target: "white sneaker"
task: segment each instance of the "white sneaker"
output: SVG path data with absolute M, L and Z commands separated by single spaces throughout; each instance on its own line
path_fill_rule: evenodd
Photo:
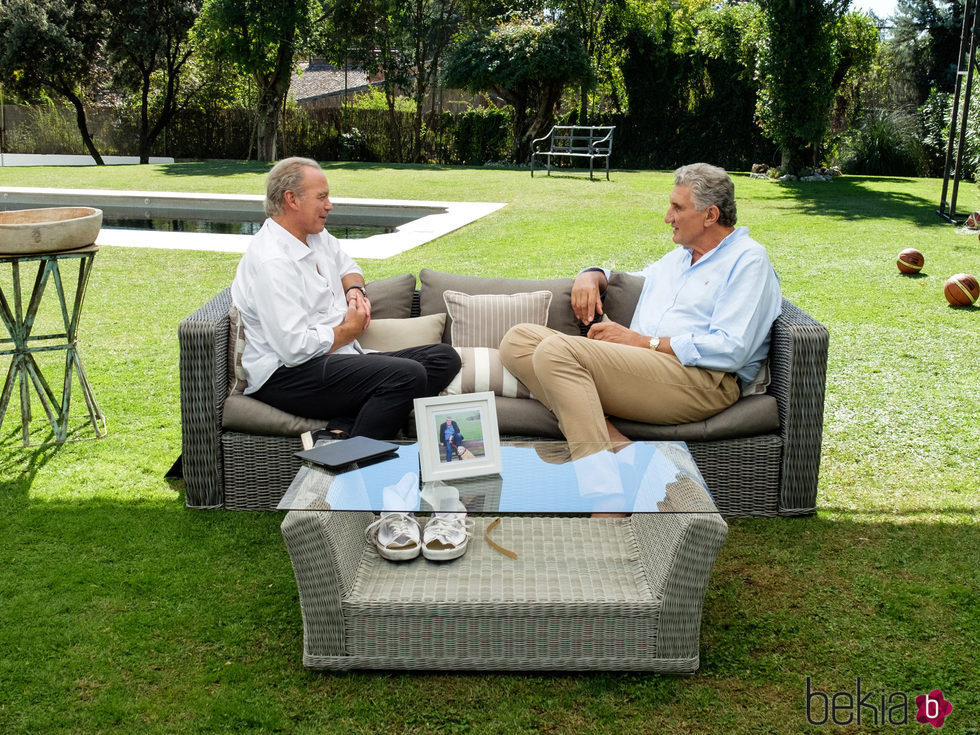
M 374 543 L 379 553 L 383 558 L 393 561 L 400 561 L 413 559 L 419 555 L 421 549 L 419 524 L 411 513 L 399 512 L 387 512 L 366 527 L 365 532 L 367 540 Z
M 442 561 L 454 559 L 463 555 L 467 548 L 473 522 L 467 519 L 464 505 L 457 500 L 459 510 L 455 512 L 438 512 L 433 514 L 425 525 L 422 536 L 423 540 L 422 553 L 425 558 L 434 561 Z

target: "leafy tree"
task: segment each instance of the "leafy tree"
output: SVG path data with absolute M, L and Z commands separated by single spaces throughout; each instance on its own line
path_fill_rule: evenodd
M 420 160 L 425 136 L 425 99 L 438 84 L 439 68 L 444 54 L 462 18 L 461 10 L 462 0 L 337 0 L 330 9 L 325 27 L 317 29 L 316 47 L 337 65 L 346 64 L 353 56 L 371 75 L 380 75 L 387 102 L 389 135 L 395 157 L 404 161 L 396 107 L 398 95 L 409 92 L 414 104 L 414 110 L 411 160 Z
M 438 85 L 440 67 L 445 53 L 461 20 L 460 8 L 461 0 L 414 0 L 409 4 L 408 21 L 408 36 L 411 41 L 409 57 L 414 71 L 412 96 L 415 103 L 414 138 L 414 158 L 420 161 L 423 141 L 424 106 L 427 95 Z
M 135 91 L 139 100 L 138 152 L 141 163 L 148 163 L 151 146 L 193 92 L 181 94 L 183 73 L 192 51 L 188 35 L 200 12 L 202 0 L 110 0 L 105 6 L 111 16 L 107 45 L 110 59 L 115 63 L 115 80 L 121 87 Z
M 864 90 L 873 83 L 874 62 L 879 56 L 880 42 L 878 28 L 873 18 L 862 13 L 850 12 L 843 16 L 834 28 L 835 48 L 835 65 L 831 82 L 835 92 L 830 125 L 830 134 L 837 136 L 851 129 L 864 111 Z M 902 126 L 891 126 L 897 130 Z M 873 90 L 870 96 L 874 97 Z
M 665 2 L 632 7 L 632 12 L 623 17 L 624 56 L 621 65 L 629 115 L 622 131 L 616 130 L 620 140 L 631 140 L 634 154 L 641 165 L 656 166 L 677 164 L 677 159 L 666 157 L 664 149 L 676 152 L 691 129 L 685 125 L 687 114 L 687 91 L 691 83 L 692 69 L 690 52 L 692 30 L 679 21 L 678 14 Z
M 230 62 L 253 81 L 255 88 L 256 140 L 258 158 L 269 161 L 276 160 L 280 110 L 287 96 L 296 55 L 303 50 L 310 33 L 315 0 L 206 0 L 202 14 L 194 31 L 202 47 L 216 59 Z
M 780 146 L 782 153 L 782 169 L 794 172 L 802 167 L 808 150 L 812 154 L 823 140 L 829 124 L 829 115 L 835 94 L 833 83 L 837 63 L 834 29 L 849 5 L 849 0 L 758 0 L 765 13 L 767 36 L 759 54 L 759 72 L 761 87 L 757 109 L 765 134 Z
M 963 3 L 959 0 L 898 0 L 892 34 L 887 43 L 891 83 L 901 85 L 906 89 L 904 103 L 913 107 L 922 104 L 933 87 L 942 92 L 953 92 L 958 62 L 958 55 L 963 16 Z
M 552 22 L 520 19 L 506 22 L 486 31 L 478 31 L 463 39 L 448 57 L 444 82 L 449 86 L 477 92 L 493 91 L 514 108 L 514 149 L 511 156 L 519 161 L 526 161 L 530 154 L 531 141 L 547 132 L 553 124 L 556 104 L 566 86 L 573 83 L 580 84 L 589 78 L 588 58 L 577 35 L 566 26 Z
M 96 3 L 85 0 L 7 0 L 0 4 L 0 78 L 27 99 L 34 98 L 44 90 L 65 98 L 74 107 L 77 125 L 85 146 L 97 164 L 104 163 L 88 129 L 85 106 L 83 102 L 86 87 L 96 75 L 104 41 L 104 30 L 108 24 L 103 11 Z
M 692 15 L 693 37 L 689 82 L 685 95 L 688 101 L 685 127 L 691 131 L 689 145 L 715 156 L 722 156 L 719 144 L 749 156 L 739 164 L 750 164 L 760 161 L 754 154 L 763 147 L 756 120 L 756 106 L 760 85 L 754 72 L 757 66 L 758 40 L 764 33 L 764 20 L 760 8 L 754 2 L 702 7 Z M 719 141 L 718 130 L 725 130 L 724 141 Z M 735 162 L 730 156 L 728 166 Z
M 626 0 L 559 0 L 558 4 L 567 22 L 578 34 L 591 66 L 592 74 L 588 79 L 582 81 L 579 91 L 580 97 L 578 118 L 581 124 L 586 124 L 589 119 L 589 92 L 602 68 L 602 62 L 612 50 L 604 37 L 605 24 L 610 15 L 623 7 Z

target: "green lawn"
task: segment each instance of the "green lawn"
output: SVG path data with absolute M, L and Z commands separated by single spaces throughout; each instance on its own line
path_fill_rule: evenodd
M 0 732 L 283 732 L 724 733 L 877 732 L 870 706 L 863 709 L 861 726 L 808 726 L 806 684 L 826 693 L 873 690 L 872 703 L 901 691 L 909 696 L 909 726 L 883 729 L 916 732 L 914 696 L 938 687 L 955 707 L 941 732 L 980 734 L 980 438 L 980 381 L 977 369 L 980 308 L 950 309 L 941 294 L 944 280 L 958 271 L 980 275 L 978 236 L 961 234 L 937 216 L 940 180 L 845 177 L 831 183 L 780 184 L 737 177 L 740 222 L 768 247 L 787 296 L 829 327 L 831 339 L 818 515 L 808 519 L 733 520 L 707 592 L 702 627 L 702 668 L 693 678 L 632 674 L 312 674 L 301 667 L 302 634 L 296 588 L 275 513 L 200 512 L 183 509 L 182 485 L 162 477 L 180 451 L 176 325 L 231 280 L 238 255 L 103 247 L 97 258 L 80 331 L 81 352 L 110 430 L 108 438 L 37 450 L 19 447 L 16 407 L 0 431 Z M 369 280 L 428 267 L 452 272 L 546 278 L 573 274 L 585 263 L 636 269 L 673 247 L 662 219 L 672 181 L 667 172 L 613 172 L 612 181 L 589 181 L 586 174 L 531 179 L 527 171 L 332 163 L 326 169 L 334 196 L 499 201 L 509 206 L 460 231 L 386 261 L 361 261 Z M 261 193 L 266 165 L 212 162 L 145 167 L 0 169 L 0 185 Z M 911 245 L 926 254 L 922 276 L 898 276 L 896 253 Z M 975 186 L 961 186 L 959 209 L 980 208 Z M 857 713 L 838 710 L 838 721 Z

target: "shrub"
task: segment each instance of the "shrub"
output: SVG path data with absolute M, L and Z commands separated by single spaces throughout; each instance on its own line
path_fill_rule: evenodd
M 365 139 L 360 130 L 356 127 L 352 127 L 349 131 L 340 135 L 340 156 L 341 160 L 350 161 L 359 161 L 364 159 L 367 146 Z
M 11 150 L 19 150 L 27 153 L 46 154 L 81 154 L 85 152 L 81 136 L 73 115 L 63 108 L 59 108 L 50 99 L 28 110 L 26 120 L 13 131 L 9 145 Z
M 921 157 L 914 118 L 900 112 L 875 109 L 866 114 L 858 128 L 846 136 L 842 147 L 841 168 L 851 174 L 913 176 L 917 174 Z
M 930 176 L 943 176 L 945 164 L 953 95 L 933 88 L 926 101 L 919 110 L 920 124 L 923 130 L 922 144 L 928 167 L 919 175 Z M 980 170 L 980 113 L 974 100 L 967 122 L 961 162 L 961 180 L 975 177 Z M 980 83 L 974 81 L 972 97 L 975 101 L 980 93 Z M 956 117 L 958 127 L 961 121 L 963 96 Z
M 455 133 L 453 147 L 456 160 L 461 163 L 472 165 L 481 165 L 489 161 L 497 161 L 503 159 L 511 146 L 510 133 L 512 126 L 513 111 L 512 107 L 500 108 L 487 107 L 466 110 L 455 118 Z

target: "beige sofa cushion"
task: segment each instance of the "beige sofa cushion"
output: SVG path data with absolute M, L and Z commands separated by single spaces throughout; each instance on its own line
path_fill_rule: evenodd
M 387 352 L 441 342 L 447 316 L 446 314 L 436 314 L 428 316 L 403 319 L 376 319 L 372 317 L 369 327 L 358 338 L 358 343 L 365 349 Z
M 499 396 L 518 398 L 530 398 L 531 394 L 525 385 L 509 372 L 502 364 L 498 350 L 484 347 L 455 347 L 461 358 L 461 370 L 440 395 L 454 395 L 490 391 Z
M 245 334 L 239 311 L 233 304 L 229 310 L 229 334 L 227 356 L 228 380 L 228 396 L 242 394 L 247 386 L 247 378 L 242 363 L 242 356 L 245 345 Z

